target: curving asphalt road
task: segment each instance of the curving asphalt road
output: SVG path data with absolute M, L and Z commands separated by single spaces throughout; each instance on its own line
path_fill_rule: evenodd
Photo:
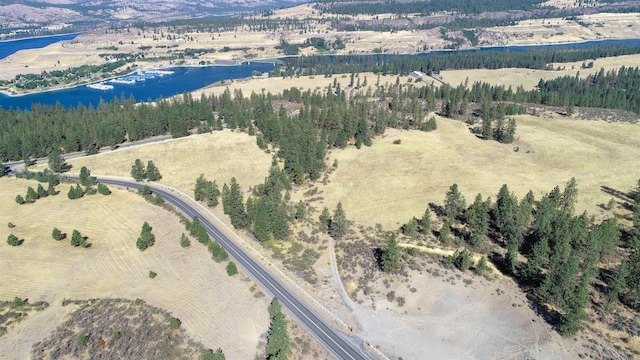
M 307 328 L 323 345 L 339 359 L 374 359 L 371 355 L 362 349 L 362 342 L 359 338 L 360 345 L 353 344 L 352 340 L 330 326 L 302 301 L 267 270 L 263 265 L 258 262 L 220 230 L 204 215 L 190 203 L 170 192 L 147 184 L 151 189 L 153 193 L 158 194 L 190 218 L 198 216 L 211 238 L 217 241 L 224 247 L 231 257 L 237 263 L 259 284 L 270 293 L 279 299 L 283 306 Z M 98 178 L 99 182 L 105 184 L 140 189 L 146 184 L 141 183 L 110 179 Z M 73 181 L 78 178 L 68 177 Z

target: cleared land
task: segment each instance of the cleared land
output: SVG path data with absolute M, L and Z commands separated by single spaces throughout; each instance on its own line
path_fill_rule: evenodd
M 0 348 L 4 354 L 11 354 L 16 359 L 28 358 L 32 344 L 47 337 L 64 319 L 73 306 L 61 307 L 62 299 L 114 298 L 143 299 L 150 305 L 164 309 L 182 320 L 182 327 L 196 340 L 213 349 L 222 347 L 229 358 L 248 359 L 260 351 L 259 342 L 268 327 L 267 297 L 256 299 L 252 284 L 242 275 L 229 278 L 223 264 L 216 264 L 205 249 L 194 240 L 190 248 L 180 248 L 179 240 L 184 228 L 176 216 L 160 208 L 147 203 L 139 196 L 127 191 L 112 189 L 114 193 L 108 196 L 94 195 L 71 201 L 65 196 L 69 186 L 58 186 L 62 194 L 38 200 L 35 204 L 19 205 L 13 200 L 17 194 L 24 194 L 28 186 L 36 186 L 36 181 L 1 178 L 0 183 L 0 197 L 5 204 L 0 214 L 0 224 L 14 223 L 16 227 L 11 229 L 4 225 L 0 229 L 0 256 L 3 260 L 4 269 L 0 275 L 4 298 L 11 299 L 15 296 L 28 298 L 30 302 L 46 301 L 52 305 L 43 311 L 32 314 L 0 339 Z M 72 231 L 77 228 L 92 246 L 86 249 L 72 247 L 67 239 L 58 242 L 52 239 L 51 232 L 55 226 L 70 236 Z M 135 243 L 144 220 L 150 224 L 156 237 L 156 244 L 143 252 L 136 248 Z M 8 246 L 5 241 L 10 232 L 25 240 L 19 247 Z M 148 277 L 149 269 L 159 274 L 153 280 Z

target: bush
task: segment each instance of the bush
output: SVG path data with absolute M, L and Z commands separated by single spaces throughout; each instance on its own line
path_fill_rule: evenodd
M 26 302 L 20 298 L 16 296 L 12 302 L 11 303 L 10 307 L 13 309 L 15 309 L 23 306 Z
M 8 224 L 9 229 L 10 228 L 14 228 L 15 226 L 16 225 L 10 222 Z
M 52 232 L 52 237 L 53 239 L 58 241 L 63 240 L 66 236 L 66 234 L 62 233 L 58 228 L 54 228 Z
M 153 279 L 154 278 L 157 276 L 157 273 L 153 271 L 149 271 L 149 275 L 148 273 L 149 278 Z
M 181 320 L 177 318 L 172 317 L 169 322 L 169 327 L 172 329 L 176 329 L 180 328 L 181 324 Z
M 11 246 L 17 246 L 21 245 L 22 242 L 20 241 L 18 237 L 13 234 L 10 234 L 7 239 L 7 243 Z
M 230 276 L 232 276 L 238 273 L 237 267 L 235 263 L 231 261 L 227 264 L 226 268 L 227 274 Z
M 15 199 L 16 203 L 20 204 L 24 204 L 25 202 L 25 200 L 22 195 L 16 195 Z
M 113 339 L 111 340 L 116 340 L 120 339 L 122 335 L 121 334 L 119 331 L 114 331 L 111 338 Z
M 111 192 L 107 186 L 102 184 L 98 184 L 98 192 L 103 195 L 110 195 L 111 193 Z
M 180 246 L 184 248 L 191 246 L 190 245 L 190 241 L 188 237 L 183 233 L 182 234 L 180 241 Z
M 479 275 L 483 275 L 486 271 L 488 267 L 487 266 L 486 259 L 484 256 L 480 258 L 474 269 L 475 273 Z
M 88 344 L 89 340 L 89 336 L 85 334 L 81 334 L 79 338 L 79 344 L 83 346 L 86 346 Z
M 401 140 L 399 139 L 397 139 L 393 141 L 393 144 L 401 144 Z

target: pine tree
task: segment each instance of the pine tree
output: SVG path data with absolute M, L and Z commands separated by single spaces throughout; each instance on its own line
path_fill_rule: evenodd
M 157 181 L 161 179 L 162 177 L 158 169 L 153 162 L 153 161 L 149 160 L 147 164 L 146 172 L 146 176 L 147 180 L 152 181 Z
M 271 320 L 269 331 L 267 336 L 266 351 L 266 360 L 286 360 L 290 351 L 290 339 L 288 333 L 286 320 L 281 310 L 280 302 L 274 297 L 269 307 L 269 312 Z
M 328 208 L 324 207 L 319 218 L 321 225 L 325 230 L 328 230 L 330 222 L 331 222 L 331 216 L 329 211 Z
M 578 191 L 576 181 L 574 177 L 572 177 L 565 187 L 564 191 L 561 196 L 561 200 L 560 209 L 569 213 L 573 213 L 575 207 L 575 203 L 577 202 Z
M 540 283 L 542 276 L 542 268 L 548 264 L 550 251 L 547 239 L 543 238 L 535 243 L 527 262 L 522 269 L 521 274 L 525 280 L 535 284 Z
M 514 274 L 516 266 L 518 263 L 518 249 L 516 241 L 513 239 L 509 239 L 507 247 L 507 252 L 505 256 L 505 267 L 509 273 Z
M 451 231 L 449 223 L 445 220 L 443 223 L 441 228 L 439 232 L 439 239 L 441 243 L 445 246 L 450 246 L 452 242 L 451 235 Z
M 620 264 L 615 270 L 611 279 L 607 287 L 607 290 L 605 294 L 605 306 L 608 308 L 619 300 L 619 297 L 625 289 L 627 285 L 626 279 L 629 274 L 629 268 L 628 261 L 623 260 Z
M 400 250 L 396 235 L 395 233 L 392 233 L 387 243 L 386 248 L 383 254 L 382 259 L 382 268 L 384 272 L 392 272 L 400 268 Z
M 153 235 L 151 226 L 145 221 L 142 227 L 141 233 L 139 237 L 136 242 L 136 247 L 141 251 L 146 249 L 151 246 L 155 243 L 155 236 Z
M 57 172 L 62 172 L 66 170 L 67 166 L 64 160 L 60 154 L 59 150 L 55 149 L 49 153 L 48 158 L 48 164 L 50 169 L 54 172 L 59 173 Z
M 98 185 L 98 192 L 103 195 L 110 195 L 111 193 L 110 189 L 105 185 L 100 183 Z
M 50 182 L 48 183 L 47 194 L 50 196 L 57 195 L 58 193 L 55 189 L 53 184 Z
M 329 225 L 329 231 L 331 236 L 335 239 L 340 239 L 346 234 L 348 227 L 348 223 L 345 212 L 342 206 L 341 202 L 339 202 L 334 211 L 333 217 Z
M 424 214 L 420 221 L 420 225 L 423 233 L 427 235 L 431 233 L 431 212 L 429 208 L 430 207 L 427 207 Z
M 450 222 L 455 222 L 458 217 L 466 207 L 466 202 L 464 198 L 461 194 L 458 189 L 458 185 L 454 183 L 454 184 L 450 186 L 449 190 L 446 195 L 444 207 L 444 213 L 447 218 Z
M 25 199 L 27 203 L 31 203 L 35 202 L 38 198 L 37 192 L 30 186 L 29 186 L 26 194 Z
M 72 235 L 70 242 L 72 246 L 77 247 L 88 247 L 88 243 L 87 243 L 85 238 L 82 236 L 78 230 L 73 230 Z
M 305 204 L 301 199 L 296 207 L 295 219 L 299 221 L 304 220 L 304 219 L 306 215 L 306 208 Z
M 219 202 L 218 197 L 220 196 L 220 192 L 218 188 L 217 184 L 214 179 L 214 181 L 207 181 L 205 187 L 205 197 L 207 201 L 207 206 L 212 207 L 213 207 L 217 206 Z
M 83 166 L 80 171 L 79 177 L 80 179 L 80 183 L 84 186 L 90 186 L 95 185 L 95 179 L 92 178 L 90 172 L 87 168 L 86 166 Z
M 207 180 L 205 179 L 203 174 L 201 174 L 196 180 L 194 191 L 194 199 L 197 201 L 201 201 L 205 199 L 206 195 L 206 191 L 205 191 L 207 183 Z
M 493 212 L 493 216 L 496 227 L 499 230 L 503 237 L 507 238 L 511 234 L 514 229 L 518 207 L 517 199 L 510 193 L 506 184 L 503 184 L 498 194 Z
M 229 216 L 232 224 L 236 229 L 241 229 L 246 227 L 249 225 L 247 216 L 244 205 L 243 197 L 240 190 L 240 187 L 234 176 L 231 180 L 227 196 L 225 196 L 223 191 L 223 204 L 225 211 Z
M 136 159 L 131 169 L 131 175 L 135 180 L 136 181 L 140 181 L 144 180 L 147 176 L 144 167 L 141 160 L 140 159 Z

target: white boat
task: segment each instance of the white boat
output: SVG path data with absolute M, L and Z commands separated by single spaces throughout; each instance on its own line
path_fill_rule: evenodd
M 101 90 L 110 90 L 114 89 L 114 86 L 103 83 L 94 83 L 92 84 L 88 84 L 87 87 L 92 89 Z

